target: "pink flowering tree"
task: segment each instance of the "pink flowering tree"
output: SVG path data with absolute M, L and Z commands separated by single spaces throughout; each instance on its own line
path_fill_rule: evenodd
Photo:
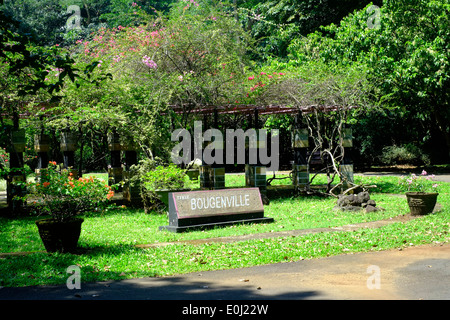
M 170 131 L 175 127 L 186 126 L 192 119 L 190 110 L 200 106 L 224 104 L 247 98 L 246 94 L 251 92 L 248 77 L 249 64 L 245 57 L 249 46 L 249 38 L 226 8 L 219 6 L 202 7 L 197 1 L 180 1 L 167 15 L 147 16 L 148 23 L 136 26 L 101 29 L 90 40 L 78 40 L 76 47 L 72 49 L 78 66 L 89 66 L 95 62 L 95 67 L 89 81 L 77 85 L 67 82 L 58 110 L 61 116 L 53 118 L 49 124 L 59 128 L 71 125 L 88 131 L 97 126 L 105 128 L 112 127 L 133 137 L 150 156 L 155 155 L 155 150 L 163 152 L 170 150 Z M 183 106 L 185 112 L 181 115 L 176 115 L 170 110 L 171 105 Z M 53 70 L 49 80 L 57 76 L 63 70 Z

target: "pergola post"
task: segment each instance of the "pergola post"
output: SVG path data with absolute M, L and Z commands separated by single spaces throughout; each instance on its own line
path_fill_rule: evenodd
M 20 184 L 26 182 L 26 176 L 23 170 L 24 163 L 23 154 L 25 150 L 26 141 L 25 138 L 25 129 L 19 129 L 17 124 L 13 130 L 10 137 L 11 144 L 8 149 L 10 156 L 10 171 L 7 180 L 7 199 L 8 207 L 11 209 L 12 213 L 18 213 L 24 206 L 23 200 L 18 199 L 14 197 L 24 197 L 27 188 Z
M 302 127 L 302 115 L 298 114 L 295 119 L 295 127 L 292 133 L 292 147 L 294 151 L 293 176 L 293 184 L 296 191 L 302 188 L 306 188 L 309 182 L 309 167 L 307 159 L 307 153 L 309 145 L 309 136 L 307 128 Z
M 42 132 L 40 133 L 35 135 L 34 138 L 34 149 L 37 154 L 37 159 L 38 161 L 36 169 L 35 168 L 36 179 L 40 179 L 42 174 L 48 166 L 49 160 L 48 153 L 50 149 L 50 137 Z
M 203 158 L 203 149 L 204 151 L 203 144 L 203 138 L 201 137 L 202 138 L 195 137 L 195 141 L 197 141 L 202 145 L 200 146 L 196 146 L 202 150 L 200 154 L 201 160 L 201 165 L 199 168 L 200 184 L 200 188 L 203 189 L 210 189 L 212 188 L 211 177 L 211 167 L 210 165 L 206 165 Z M 206 128 L 207 126 L 207 117 L 205 113 L 203 116 L 203 122 L 205 125 Z
M 76 136 L 73 132 L 67 131 L 63 131 L 61 134 L 60 148 L 63 154 L 63 168 L 69 171 L 73 174 L 73 178 L 77 180 L 79 172 L 75 169 L 75 162 L 76 140 L 77 142 Z
M 37 166 L 35 170 L 36 178 L 39 179 L 42 170 L 48 167 L 49 160 L 48 153 L 50 150 L 50 137 L 44 133 L 44 128 L 42 127 L 40 133 L 35 134 L 34 139 L 34 149 L 37 154 L 37 162 L 38 160 Z M 41 122 L 44 119 L 42 115 L 40 118 Z
M 123 179 L 123 169 L 121 163 L 121 150 L 120 135 L 115 131 L 108 133 L 108 148 L 110 152 L 111 160 L 110 165 L 108 168 L 108 185 L 111 186 L 120 183 Z M 119 184 L 118 191 L 122 191 L 122 187 Z
M 123 188 L 123 198 L 125 202 L 129 205 L 134 206 L 142 206 L 142 199 L 140 195 L 140 186 L 137 181 L 135 184 L 130 184 L 129 180 L 133 178 L 131 170 L 130 171 L 131 166 L 138 164 L 136 146 L 132 140 L 133 139 L 127 139 L 122 146 L 122 149 L 125 153 L 125 170 L 123 173 L 123 178 L 125 182 Z
M 259 117 L 258 110 L 256 107 L 254 110 L 254 126 L 256 133 L 256 141 L 251 141 L 245 146 L 248 146 L 246 157 L 245 173 L 246 183 L 246 187 L 259 187 L 261 194 L 266 194 L 267 188 L 266 170 L 266 166 L 262 165 L 260 160 L 259 153 L 260 149 L 266 148 L 268 147 L 263 140 L 260 140 L 259 133 Z M 249 162 L 251 154 L 256 156 L 256 164 L 250 164 Z
M 225 169 L 222 164 L 213 163 L 211 164 L 204 164 L 204 160 L 202 157 L 202 164 L 199 169 L 200 177 L 200 187 L 203 189 L 225 189 Z M 214 153 L 216 150 L 223 149 L 223 141 L 216 141 L 214 140 L 209 143 L 209 145 L 214 146 Z M 218 130 L 218 114 L 217 109 L 214 109 L 214 127 Z M 204 118 L 205 127 L 207 127 L 207 117 L 205 113 Z
M 225 168 L 222 162 L 222 164 L 213 163 L 211 166 L 210 176 L 212 187 L 212 189 L 224 189 L 225 187 Z M 224 145 L 223 141 L 213 141 L 210 143 L 214 144 L 214 152 L 219 149 L 223 150 L 224 146 Z M 216 108 L 214 110 L 214 126 L 218 131 L 218 112 Z

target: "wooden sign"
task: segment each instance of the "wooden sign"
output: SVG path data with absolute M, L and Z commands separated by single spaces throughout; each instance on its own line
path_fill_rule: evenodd
M 218 225 L 226 225 L 240 223 L 273 222 L 273 218 L 264 218 L 264 209 L 259 190 L 259 188 L 241 188 L 237 189 L 227 189 L 196 191 L 169 193 L 169 225 L 160 227 L 160 230 L 168 230 L 174 232 L 184 231 L 188 229 L 212 227 Z

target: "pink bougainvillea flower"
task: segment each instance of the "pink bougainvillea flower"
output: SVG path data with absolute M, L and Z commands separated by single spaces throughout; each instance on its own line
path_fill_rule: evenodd
M 152 69 L 156 69 L 157 68 L 157 64 L 146 55 L 144 55 L 142 59 L 142 62 L 148 67 Z

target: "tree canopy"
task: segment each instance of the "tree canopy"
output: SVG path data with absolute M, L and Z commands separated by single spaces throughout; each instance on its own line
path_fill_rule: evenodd
M 325 33 L 317 32 L 306 37 L 295 39 L 288 49 L 292 59 L 298 63 L 319 59 L 331 64 L 348 65 L 361 62 L 368 67 L 367 74 L 371 82 L 375 84 L 377 102 L 381 106 L 395 109 L 404 115 L 404 119 L 415 122 L 419 121 L 427 128 L 419 131 L 422 137 L 413 137 L 413 139 L 428 139 L 433 127 L 439 127 L 441 139 L 446 142 L 443 146 L 450 151 L 450 111 L 448 106 L 449 100 L 449 31 L 450 26 L 449 13 L 450 5 L 448 1 L 418 1 L 385 1 L 380 13 L 379 28 L 369 28 L 367 22 L 370 18 L 370 13 L 367 9 L 356 12 L 343 19 L 339 26 L 333 24 L 323 28 Z M 415 126 L 407 126 L 413 130 Z
M 167 156 L 171 145 L 169 132 L 175 127 L 189 127 L 195 107 L 216 105 L 266 105 L 279 104 L 297 107 L 304 105 L 363 105 L 362 112 L 348 112 L 346 122 L 354 127 L 357 146 L 362 150 L 363 161 L 381 157 L 386 147 L 415 146 L 418 154 L 427 152 L 434 161 L 448 161 L 450 149 L 449 72 L 449 1 L 418 0 L 382 1 L 345 0 L 340 2 L 312 0 L 304 1 L 282 0 L 251 1 L 187 0 L 148 1 L 106 0 L 4 0 L 1 1 L 0 58 L 1 68 L 0 118 L 3 129 L 13 116 L 27 113 L 30 126 L 42 126 L 41 118 L 46 117 L 45 126 L 57 130 L 70 127 L 86 136 L 103 135 L 113 128 L 133 137 L 148 156 Z M 287 127 L 293 124 L 284 118 L 267 122 Z M 183 113 L 174 114 L 171 105 L 181 106 Z M 377 120 L 377 127 L 370 126 Z

